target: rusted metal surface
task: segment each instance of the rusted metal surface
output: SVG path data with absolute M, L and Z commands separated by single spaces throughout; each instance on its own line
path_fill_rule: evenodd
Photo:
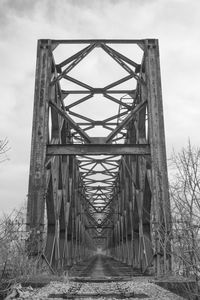
M 28 226 L 32 233 L 31 239 L 35 241 L 35 253 L 43 251 L 44 233 L 44 223 L 47 222 L 47 233 L 45 251 L 45 256 L 50 266 L 56 270 L 65 269 L 91 255 L 98 249 L 131 266 L 139 268 L 144 272 L 154 267 L 155 274 L 166 273 L 171 267 L 169 232 L 170 232 L 170 215 L 162 102 L 158 44 L 158 40 L 148 39 L 146 40 L 39 40 L 37 58 L 32 143 L 27 216 Z M 88 83 L 89 70 L 80 78 L 78 74 L 79 65 L 98 49 L 107 57 L 124 73 L 102 87 Z M 139 61 L 124 54 L 117 46 L 128 46 L 138 47 L 142 54 Z M 57 61 L 56 50 L 72 45 L 80 46 L 77 52 L 69 54 L 61 61 Z M 103 116 L 99 117 L 98 110 L 102 105 L 100 98 L 106 103 Z M 92 101 L 96 101 L 96 107 L 90 108 Z M 96 112 L 95 116 L 91 117 L 91 109 Z

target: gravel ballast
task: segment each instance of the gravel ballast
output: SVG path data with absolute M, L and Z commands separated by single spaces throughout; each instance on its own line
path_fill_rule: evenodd
M 144 299 L 167 300 L 183 300 L 183 298 L 166 290 L 151 282 L 149 282 L 149 278 L 143 277 L 137 277 L 130 281 L 120 282 L 94 282 L 96 283 L 88 282 L 84 283 L 72 282 L 62 282 L 54 281 L 47 285 L 42 288 L 32 289 L 34 288 L 28 287 L 24 288 L 20 286 L 16 286 L 15 289 L 18 292 L 17 299 L 37 300 L 48 299 L 68 299 L 70 294 L 74 295 L 74 299 L 119 299 L 120 295 L 120 299 Z M 120 294 L 114 298 L 113 294 Z M 133 293 L 136 296 L 132 297 Z M 13 298 L 7 298 L 10 299 L 15 299 Z M 89 296 L 91 293 L 91 297 Z

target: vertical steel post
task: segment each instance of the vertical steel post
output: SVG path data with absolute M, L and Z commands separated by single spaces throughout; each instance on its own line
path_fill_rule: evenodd
M 148 102 L 149 126 L 149 134 L 151 151 L 152 171 L 152 220 L 155 233 L 155 270 L 156 274 L 164 273 L 168 270 L 171 270 L 170 243 L 169 236 L 171 229 L 171 221 L 169 195 L 168 180 L 166 157 L 165 136 L 164 127 L 163 110 L 161 86 L 160 64 L 159 59 L 159 53 L 158 40 L 146 40 L 145 46 L 145 50 L 146 64 L 145 62 L 147 84 Z
M 38 253 L 41 249 L 43 240 L 42 239 L 42 234 L 44 226 L 44 218 L 45 198 L 46 186 L 45 169 L 46 149 L 48 134 L 48 112 L 49 88 L 51 69 L 51 59 L 49 54 L 50 40 L 38 40 L 36 70 L 35 85 L 34 106 L 33 115 L 32 138 L 29 183 L 27 217 L 28 228 L 31 232 L 31 242 L 36 241 L 36 244 L 32 245 L 31 252 Z

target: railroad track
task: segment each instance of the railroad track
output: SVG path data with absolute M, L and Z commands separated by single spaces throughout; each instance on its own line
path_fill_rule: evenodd
M 116 261 L 110 258 L 107 258 L 99 255 L 92 258 L 91 260 L 83 262 L 72 269 L 70 273 L 70 287 L 64 293 L 60 294 L 48 295 L 52 298 L 73 299 L 99 299 L 103 297 L 105 299 L 121 299 L 134 298 L 135 296 L 133 289 L 127 283 L 133 273 L 132 268 L 122 263 Z
M 130 279 L 130 278 L 143 275 L 141 271 L 137 269 L 133 269 L 129 266 L 125 264 L 104 256 L 96 256 L 90 261 L 86 261 L 85 264 L 77 265 L 71 270 L 70 274 L 70 278 L 75 281 L 80 282 L 84 281 L 89 281 L 94 282 L 99 280 L 104 281 L 104 278 L 106 282 L 110 277 L 110 281 L 111 280 L 117 281 L 117 279 L 122 280 Z

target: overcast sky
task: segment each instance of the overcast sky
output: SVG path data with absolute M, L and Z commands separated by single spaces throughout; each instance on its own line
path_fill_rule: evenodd
M 19 207 L 26 199 L 28 184 L 28 179 L 31 133 L 36 49 L 37 39 L 67 39 L 108 38 L 131 39 L 158 38 L 160 45 L 161 66 L 166 136 L 168 158 L 173 148 L 177 151 L 186 144 L 189 136 L 193 145 L 200 145 L 199 125 L 200 121 L 200 98 L 199 94 L 200 74 L 200 0 L 194 0 L 50 0 L 0 0 L 0 91 L 1 99 L 0 122 L 0 139 L 8 137 L 11 149 L 6 156 L 10 159 L 0 164 L 0 197 L 1 211 L 9 211 L 15 207 Z

